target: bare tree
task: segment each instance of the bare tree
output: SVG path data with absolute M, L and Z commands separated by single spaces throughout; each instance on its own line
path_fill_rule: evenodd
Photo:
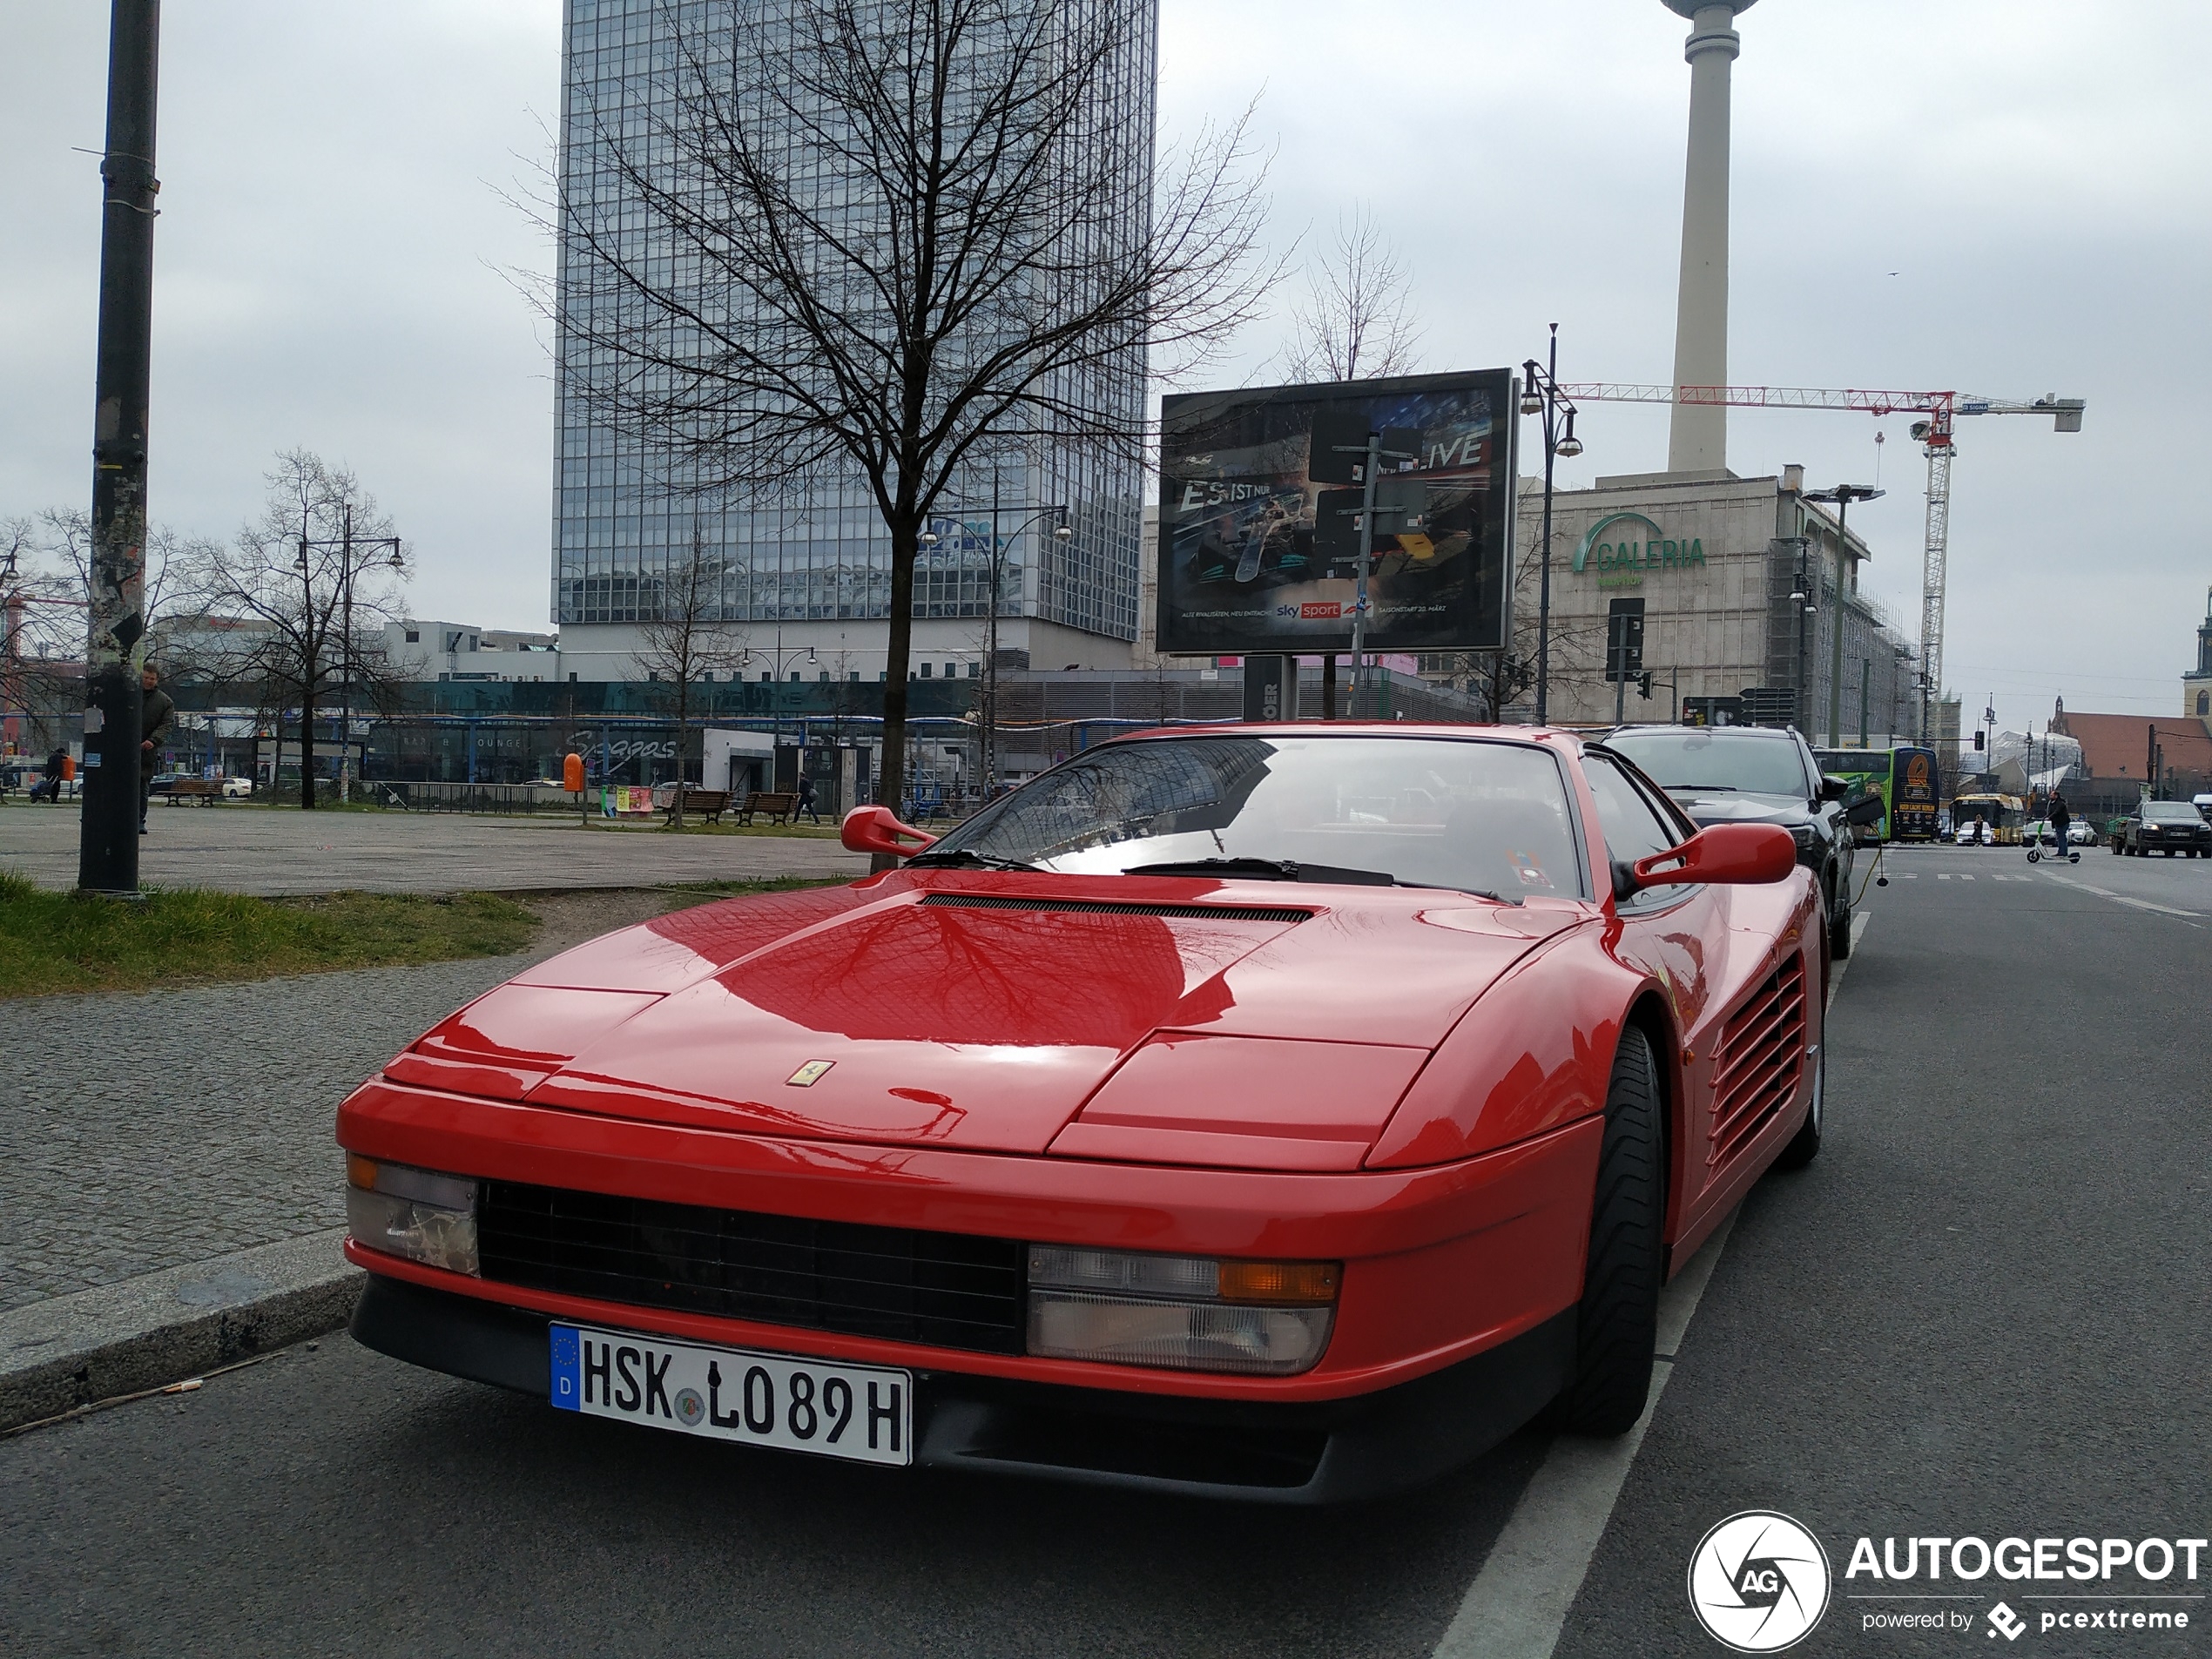
M 1338 381 L 1387 377 L 1413 372 L 1418 361 L 1421 333 L 1410 318 L 1409 274 L 1364 206 L 1356 209 L 1348 225 L 1340 219 L 1330 246 L 1309 266 L 1307 303 L 1292 310 L 1293 337 L 1283 357 L 1284 373 L 1291 381 Z
M 684 823 L 686 755 L 691 685 L 704 676 L 736 666 L 745 657 L 745 637 L 726 620 L 729 604 L 725 586 L 726 562 L 707 553 L 700 529 L 694 524 L 686 556 L 671 565 L 659 580 L 651 617 L 637 624 L 643 644 L 632 659 L 649 679 L 664 679 L 673 683 L 676 705 L 676 786 L 671 826 L 680 831 Z
M 193 617 L 260 624 L 232 631 L 212 669 L 230 680 L 259 680 L 267 691 L 280 759 L 285 707 L 299 709 L 302 808 L 318 806 L 314 776 L 314 724 L 317 708 L 350 679 L 374 702 L 385 696 L 392 678 L 382 652 L 381 624 L 400 616 L 401 597 L 392 563 L 342 545 L 349 508 L 352 537 L 357 544 L 391 536 L 390 523 L 351 472 L 330 466 L 310 450 L 281 452 L 266 478 L 269 491 L 263 511 L 228 543 L 192 543 L 180 574 L 179 607 L 188 601 Z M 346 638 L 344 623 L 349 599 L 354 637 Z
M 1082 443 L 1142 461 L 1144 353 L 1193 367 L 1251 315 L 1278 273 L 1252 261 L 1263 212 L 1244 121 L 1204 132 L 1164 168 L 1150 204 L 1131 199 L 1125 152 L 1103 158 L 1096 133 L 1111 128 L 1144 64 L 1124 9 L 1020 0 L 816 0 L 771 35 L 745 27 L 739 10 L 667 2 L 659 24 L 671 43 L 664 91 L 618 110 L 570 111 L 570 125 L 588 125 L 612 175 L 563 176 L 556 190 L 561 258 L 557 321 L 572 347 L 567 391 L 641 441 L 680 456 L 671 493 L 759 500 L 850 478 L 868 494 L 890 543 L 881 798 L 896 803 L 903 788 L 913 595 L 920 535 L 969 461 L 989 445 Z

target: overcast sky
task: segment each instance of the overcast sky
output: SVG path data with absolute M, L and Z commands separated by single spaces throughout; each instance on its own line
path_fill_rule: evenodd
M 1954 481 L 1947 678 L 1975 710 L 1992 691 L 2003 724 L 2041 723 L 2060 692 L 2076 708 L 2175 712 L 2212 577 L 2212 542 L 2193 531 L 2197 460 L 2212 446 L 2212 115 L 2200 82 L 2212 53 L 2212 10 L 2197 0 L 2148 0 L 2112 10 L 2031 0 L 1766 0 L 1738 20 L 1730 380 L 1777 385 L 1948 388 L 2024 399 L 2052 391 L 2089 400 L 2080 435 L 2025 416 L 1963 421 Z M 152 489 L 155 516 L 188 531 L 226 535 L 255 507 L 270 454 L 299 444 L 353 466 L 417 549 L 416 612 L 517 628 L 547 626 L 551 436 L 545 331 L 502 273 L 548 262 L 543 241 L 502 198 L 546 151 L 560 68 L 558 0 L 173 0 L 164 12 Z M 1546 3 L 1163 0 L 1161 98 L 1169 135 L 1258 99 L 1278 235 L 1285 245 L 1366 200 L 1414 271 L 1428 369 L 1496 366 L 1540 353 L 1546 322 L 1561 323 L 1562 379 L 1663 381 L 1669 376 L 1688 73 L 1683 22 L 1654 0 L 1546 0 Z M 92 0 L 0 0 L 0 514 L 86 500 L 99 185 L 102 122 L 107 7 Z M 1868 582 L 1917 632 L 1924 463 L 1900 417 L 1735 411 L 1729 461 L 1747 476 L 1803 461 L 1815 483 L 1874 481 L 1892 493 L 1851 515 L 1876 552 Z M 1664 467 L 1665 409 L 1592 406 L 1568 482 Z M 1273 326 L 1255 328 L 1222 379 L 1258 378 L 1280 342 Z

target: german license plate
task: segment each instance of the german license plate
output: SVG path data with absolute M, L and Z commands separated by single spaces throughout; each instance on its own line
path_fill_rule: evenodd
M 906 1370 L 853 1366 L 666 1340 L 632 1333 L 554 1323 L 550 1327 L 550 1401 L 557 1408 L 686 1433 L 860 1461 L 901 1466 L 911 1463 L 913 1376 Z

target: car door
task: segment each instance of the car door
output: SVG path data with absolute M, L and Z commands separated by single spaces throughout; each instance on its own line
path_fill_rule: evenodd
M 1678 1224 L 1699 1211 L 1701 1199 L 1724 1171 L 1705 1154 L 1712 1136 L 1710 1069 L 1720 1010 L 1717 999 L 1730 980 L 1728 958 L 1733 939 L 1728 926 L 1730 888 L 1690 883 L 1651 888 L 1615 901 L 1614 954 L 1625 964 L 1655 978 L 1668 1001 L 1680 1050 L 1660 1058 L 1673 1076 L 1669 1091 L 1676 1106 L 1669 1237 L 1680 1237 Z M 1585 767 L 1608 860 L 1627 863 L 1678 846 L 1696 830 L 1660 790 L 1621 759 L 1595 749 L 1585 754 Z

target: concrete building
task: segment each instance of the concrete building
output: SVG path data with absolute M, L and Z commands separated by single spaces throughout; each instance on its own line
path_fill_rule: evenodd
M 589 682 L 634 677 L 638 617 L 652 615 L 661 577 L 698 537 L 719 567 L 727 643 L 753 654 L 738 671 L 749 679 L 876 682 L 885 674 L 891 554 L 870 493 L 856 473 L 826 462 L 792 493 L 766 504 L 683 496 L 675 487 L 687 469 L 675 453 L 651 450 L 592 408 L 581 390 L 598 367 L 576 331 L 661 327 L 620 283 L 598 280 L 579 238 L 564 226 L 559 272 L 552 612 L 562 631 L 566 671 Z M 1097 449 L 1039 440 L 976 463 L 963 479 L 917 570 L 913 612 L 914 678 L 976 671 L 993 604 L 999 611 L 998 645 L 1042 666 L 1125 667 L 1136 628 L 1138 469 Z M 783 0 L 570 0 L 566 9 L 562 158 L 563 201 L 596 214 L 602 234 L 645 243 L 650 216 L 611 164 L 603 132 L 646 132 L 656 115 L 677 108 L 678 31 L 725 30 L 744 51 L 772 56 L 791 39 L 799 10 Z M 1099 88 L 1097 110 L 1064 145 L 1064 165 L 1109 190 L 1118 219 L 1096 229 L 1101 246 L 1059 252 L 1109 266 L 1150 232 L 1158 0 L 1061 0 L 1063 14 L 1082 10 L 1127 33 L 1117 84 Z M 1143 415 L 1146 359 L 1141 341 L 1051 391 L 1078 405 L 1118 411 L 1134 430 Z M 838 214 L 865 212 L 872 187 L 818 153 L 794 125 L 784 156 L 794 178 Z M 1027 509 L 1033 504 L 1067 505 L 1073 535 L 1063 543 Z M 711 346 L 669 325 L 658 347 L 676 359 Z M 728 307 L 720 321 L 743 327 L 743 303 L 725 288 L 703 303 Z M 690 190 L 668 145 L 666 186 Z M 1004 506 L 992 559 L 992 502 Z
M 1912 649 L 1889 617 L 1859 586 L 1870 549 L 1818 504 L 1804 500 L 1802 468 L 1761 478 L 1669 473 L 1601 477 L 1593 489 L 1554 493 L 1548 706 L 1554 722 L 1588 725 L 1627 719 L 1793 724 L 1824 747 L 1906 741 L 1919 725 Z M 1514 653 L 1533 661 L 1541 579 L 1541 482 L 1523 479 L 1516 561 Z M 1607 643 L 1616 630 L 1640 641 L 1640 670 L 1653 676 L 1652 697 L 1607 678 Z M 1831 671 L 1838 619 L 1844 629 L 1840 732 L 1827 729 Z M 1533 687 L 1519 699 L 1522 713 L 1533 713 Z
M 2197 630 L 2198 654 L 2195 667 L 2182 676 L 2182 712 L 2186 716 L 2207 722 L 2208 730 L 2212 730 L 2212 590 L 2208 590 L 2206 618 Z
M 409 618 L 384 624 L 384 669 L 395 678 L 417 681 L 460 680 L 556 680 L 564 676 L 558 634 L 492 629 L 440 619 Z

